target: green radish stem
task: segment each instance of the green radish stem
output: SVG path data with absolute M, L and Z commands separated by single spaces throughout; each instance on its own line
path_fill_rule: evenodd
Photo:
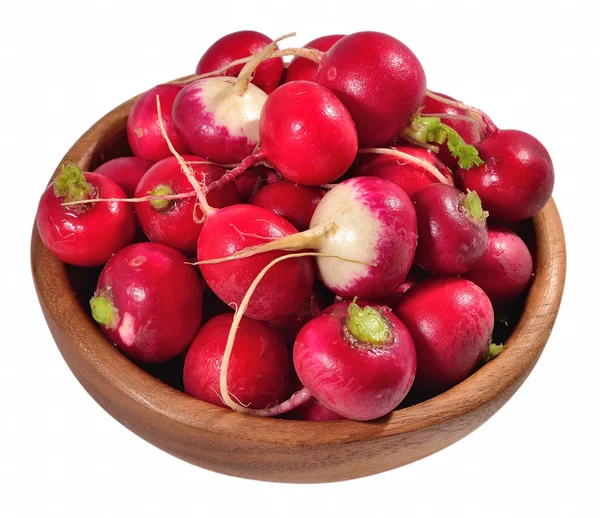
M 358 154 L 380 154 L 394 156 L 406 162 L 417 166 L 429 172 L 441 183 L 448 184 L 449 182 L 437 168 L 428 162 L 420 159 L 409 154 L 390 148 L 362 148 L 358 150 Z
M 362 308 L 356 304 L 357 297 L 355 297 L 348 307 L 348 318 L 346 321 L 346 327 L 349 333 L 361 344 L 369 346 L 369 348 L 375 348 L 390 342 L 392 337 L 389 324 L 379 311 L 369 306 Z
M 220 377 L 220 387 L 221 397 L 224 403 L 232 409 L 236 411 L 264 417 L 279 415 L 289 411 L 306 401 L 313 395 L 305 388 L 297 392 L 285 402 L 270 408 L 258 410 L 248 408 L 234 401 L 229 393 L 227 386 L 227 377 L 229 364 L 234 343 L 238 328 L 250 301 L 251 297 L 261 280 L 271 268 L 280 262 L 289 259 L 311 256 L 330 257 L 352 262 L 364 263 L 355 260 L 334 255 L 315 252 L 303 252 L 281 256 L 275 259 L 265 266 L 257 276 L 249 287 L 239 306 L 235 311 L 231 327 L 228 336 L 221 364 Z
M 461 204 L 461 211 L 464 213 L 477 224 L 484 224 L 489 214 L 489 213 L 483 209 L 481 200 L 476 191 L 472 191 L 468 190 L 467 194 Z
M 89 199 L 93 196 L 94 188 L 90 183 L 86 181 L 83 171 L 78 165 L 70 160 L 65 160 L 62 164 L 61 168 L 62 172 L 54 181 L 54 194 L 67 202 L 96 201 Z

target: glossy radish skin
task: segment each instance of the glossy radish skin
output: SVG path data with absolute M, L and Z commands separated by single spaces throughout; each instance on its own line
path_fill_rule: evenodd
M 203 74 L 222 69 L 231 62 L 257 53 L 274 41 L 267 36 L 255 31 L 239 31 L 227 35 L 216 41 L 202 56 L 196 68 L 196 74 Z M 283 58 L 272 58 L 264 61 L 258 66 L 251 82 L 269 95 L 279 84 L 284 72 Z M 237 65 L 227 70 L 223 75 L 236 77 L 244 65 Z
M 487 250 L 481 261 L 471 270 L 465 274 L 464 278 L 468 279 L 478 285 L 488 296 L 494 306 L 507 304 L 518 298 L 527 288 L 531 282 L 533 270 L 533 263 L 531 253 L 522 239 L 510 229 L 488 229 L 489 242 Z
M 137 157 L 120 157 L 107 161 L 93 171 L 97 174 L 101 174 L 115 181 L 123 190 L 127 197 L 134 197 L 135 189 L 139 181 L 148 169 L 153 165 L 152 161 Z
M 271 94 L 264 105 L 260 120 L 261 148 L 267 159 L 286 180 L 304 185 L 320 185 L 330 183 L 341 177 L 351 165 L 357 153 L 358 145 L 354 123 L 347 109 L 330 91 L 315 83 L 306 81 L 294 81 L 283 85 Z
M 418 192 L 413 199 L 417 216 L 418 234 L 418 242 L 415 258 L 415 264 L 432 273 L 442 275 L 458 275 L 466 272 L 475 266 L 483 257 L 488 247 L 488 236 L 484 212 L 476 193 L 466 194 L 454 187 L 440 183 L 426 187 Z
M 196 254 L 198 238 L 202 225 L 194 220 L 194 208 L 196 197 L 165 201 L 161 200 L 136 202 L 136 212 L 139 223 L 147 237 L 152 241 L 162 243 L 177 249 L 189 257 Z M 139 183 L 135 193 L 136 197 L 190 193 L 195 191 L 184 173 L 176 157 L 169 157 L 158 162 L 146 173 Z M 236 204 L 240 200 L 236 185 L 232 182 L 224 185 L 219 189 L 207 195 L 207 199 L 211 206 L 218 208 Z M 197 181 L 208 184 L 222 177 L 226 171 L 219 166 L 210 164 L 199 164 L 189 163 L 190 167 L 194 170 Z M 187 162 L 206 161 L 205 158 L 192 155 L 182 155 Z
M 222 164 L 238 163 L 253 151 L 259 140 L 259 118 L 268 95 L 251 83 L 243 93 L 237 93 L 233 87 L 238 79 L 230 77 L 212 77 L 197 80 L 185 86 L 177 96 L 173 106 L 173 120 L 178 132 L 191 152 Z
M 428 171 L 414 164 L 403 162 L 401 158 L 380 154 L 361 154 L 357 158 L 351 172 L 352 176 L 373 176 L 389 180 L 402 188 L 411 199 L 419 190 L 428 185 L 439 183 L 439 180 Z M 408 146 L 392 146 L 392 149 L 411 155 L 436 167 L 447 180 L 450 185 L 454 184 L 453 176 L 447 167 L 439 160 L 435 154 L 427 149 Z
M 161 132 L 158 119 L 156 98 L 157 94 L 160 99 L 162 117 L 168 137 L 176 150 L 180 153 L 187 153 L 188 149 L 175 129 L 172 117 L 172 109 L 175 98 L 182 89 L 182 85 L 163 84 L 155 87 L 142 94 L 131 110 L 127 122 L 127 137 L 130 148 L 135 156 L 155 162 L 172 155 Z
M 134 211 L 131 204 L 122 202 L 103 202 L 74 206 L 62 206 L 63 202 L 73 201 L 56 195 L 54 183 L 47 187 L 41 197 L 36 216 L 36 223 L 41 240 L 51 253 L 63 262 L 73 265 L 83 267 L 101 266 L 116 252 L 133 241 L 136 225 Z M 96 173 L 82 174 L 90 188 L 90 198 L 123 198 L 127 195 L 114 181 L 107 177 Z
M 229 392 L 243 405 L 256 409 L 267 408 L 285 400 L 289 396 L 291 371 L 288 353 L 282 338 L 277 331 L 260 322 L 243 317 L 237 332 L 227 374 Z M 220 397 L 219 379 L 222 360 L 228 335 L 233 319 L 232 314 L 223 314 L 215 317 L 203 325 L 187 353 L 183 375 L 185 392 L 204 401 L 227 408 Z
M 260 165 L 250 168 L 241 175 L 235 178 L 235 184 L 238 189 L 241 203 L 246 203 L 251 197 L 266 181 L 266 175 L 265 175 L 267 168 L 261 165 Z
M 315 80 L 323 86 L 331 90 L 348 109 L 356 125 L 360 147 L 384 147 L 398 138 L 413 116 L 423 104 L 426 91 L 426 80 L 424 71 L 418 59 L 410 49 L 393 37 L 379 32 L 359 32 L 343 37 L 325 53 Z
M 376 419 L 393 410 L 405 397 L 412 385 L 415 375 L 417 361 L 414 344 L 405 326 L 386 306 L 373 306 L 369 313 L 358 313 L 363 318 L 377 318 L 375 325 L 356 324 L 348 302 L 335 304 L 303 327 L 294 344 L 293 358 L 296 371 L 301 382 L 325 407 L 349 419 L 362 420 Z M 378 341 L 364 329 L 378 329 Z M 360 312 L 366 311 L 353 305 Z
M 246 247 L 261 244 L 280 237 L 297 233 L 296 229 L 283 218 L 269 210 L 249 205 L 234 205 L 220 210 L 205 222 L 199 237 L 197 256 L 199 261 L 226 257 Z M 269 270 L 254 292 L 245 315 L 260 320 L 271 320 L 291 314 L 299 308 L 310 295 L 314 280 L 314 267 L 311 258 L 303 257 L 280 262 Z M 215 264 L 200 264 L 201 273 L 213 292 L 227 304 L 234 303 L 239 306 L 251 283 L 261 270 L 274 259 L 287 253 L 283 251 L 271 251 L 246 258 Z
M 481 141 L 484 136 L 477 122 L 474 120 L 469 121 L 461 119 L 455 119 L 447 117 L 441 117 L 441 122 L 453 129 L 460 135 L 467 144 L 473 145 Z M 465 109 L 449 105 L 428 96 L 426 96 L 421 114 L 424 116 L 431 114 L 437 115 L 444 114 L 451 116 L 456 115 L 464 117 L 470 117 L 469 113 Z M 457 167 L 457 159 L 453 157 L 446 143 L 440 145 L 439 157 L 442 162 L 453 170 Z M 441 93 L 433 92 L 452 101 L 456 101 L 456 99 Z
M 412 202 L 401 188 L 389 181 L 373 177 L 356 177 L 342 182 L 328 192 L 317 207 L 311 221 L 311 228 L 325 224 L 335 223 L 337 229 L 325 237 L 319 245 L 319 252 L 353 259 L 364 264 L 340 260 L 336 258 L 320 257 L 316 259 L 319 272 L 324 284 L 335 294 L 344 297 L 355 297 L 376 298 L 390 294 L 404 281 L 413 261 L 417 240 L 417 221 Z
M 299 80 L 314 81 L 318 70 L 318 65 L 309 59 L 297 56 L 292 59 L 286 70 L 284 82 L 287 82 Z M 328 35 L 313 40 L 303 47 L 310 48 L 319 50 L 325 52 L 331 48 L 331 46 L 345 36 L 343 35 Z
M 554 171 L 552 161 L 545 147 L 531 135 L 518 130 L 500 130 L 475 145 L 484 164 L 467 170 L 458 169 L 456 175 L 457 184 L 464 190 L 468 189 L 477 191 L 485 208 L 493 220 L 514 223 L 531 217 L 544 207 L 551 196 L 554 183 Z
M 265 185 L 256 192 L 249 201 L 250 204 L 262 207 L 278 214 L 286 219 L 300 231 L 308 230 L 314 212 L 318 204 L 325 194 L 324 190 L 318 187 L 312 187 L 295 184 L 284 180 Z
M 109 260 L 100 275 L 94 296 L 90 302 L 94 319 L 99 323 L 103 332 L 128 357 L 148 363 L 164 362 L 180 354 L 192 341 L 200 325 L 202 317 L 202 288 L 200 279 L 193 267 L 184 263 L 188 260 L 183 254 L 163 244 L 145 242 L 133 244 L 121 250 Z
M 467 378 L 488 353 L 494 322 L 494 314 L 491 302 L 483 290 L 468 280 L 460 278 L 432 278 L 423 281 L 409 290 L 394 311 L 408 329 L 416 347 L 417 357 L 417 373 L 415 381 L 415 388 L 423 393 L 434 394 L 446 390 Z

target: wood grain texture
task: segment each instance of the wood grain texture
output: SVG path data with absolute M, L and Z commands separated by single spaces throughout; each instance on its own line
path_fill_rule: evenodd
M 556 318 L 562 295 L 566 268 L 566 251 L 561 221 L 554 202 L 550 202 L 534 219 L 537 249 L 535 276 L 522 317 L 506 344 L 506 351 L 462 383 L 441 395 L 373 422 L 307 422 L 253 417 L 223 409 L 195 399 L 164 384 L 129 361 L 106 339 L 86 313 L 69 282 L 65 266 L 44 247 L 34 226 L 31 244 L 32 271 L 38 296 L 49 327 L 63 357 L 78 380 L 94 399 L 117 420 L 147 441 L 184 460 L 211 470 L 236 476 L 273 481 L 300 482 L 324 482 L 356 478 L 396 468 L 431 454 L 457 441 L 485 422 L 513 395 L 529 374 L 542 352 Z M 108 113 L 80 138 L 66 156 L 74 160 L 85 170 L 90 170 L 106 158 L 105 154 L 124 140 L 127 115 L 136 98 Z

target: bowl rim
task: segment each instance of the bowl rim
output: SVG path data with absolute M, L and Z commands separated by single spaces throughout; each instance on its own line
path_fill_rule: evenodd
M 215 406 L 194 398 L 167 385 L 146 372 L 125 357 L 101 332 L 82 307 L 68 280 L 66 266 L 49 252 L 41 242 L 35 223 L 31 241 L 31 267 L 37 293 L 51 330 L 67 339 L 69 345 L 57 343 L 70 368 L 89 392 L 89 388 L 80 378 L 72 362 L 85 363 L 104 384 L 142 410 L 160 414 L 166 419 L 176 421 L 187 429 L 209 434 L 226 435 L 252 442 L 292 446 L 329 446 L 414 432 L 469 414 L 499 397 L 520 379 L 524 379 L 533 367 L 543 350 L 555 321 L 562 296 L 566 272 L 566 248 L 561 220 L 554 201 L 550 201 L 533 219 L 537 249 L 534 278 L 520 320 L 505 344 L 507 349 L 492 361 L 484 365 L 463 382 L 437 396 L 418 404 L 392 412 L 387 416 L 370 422 L 344 421 L 312 422 L 256 417 Z M 110 111 L 81 136 L 65 156 L 75 161 L 85 170 L 89 169 L 93 158 L 102 150 L 111 134 L 124 130 L 128 114 L 137 96 Z M 58 166 L 49 183 L 59 171 Z

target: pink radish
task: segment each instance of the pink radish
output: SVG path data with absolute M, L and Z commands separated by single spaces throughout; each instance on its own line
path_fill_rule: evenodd
M 308 231 L 280 238 L 270 242 L 241 249 L 236 247 L 237 252 L 232 254 L 233 248 L 222 249 L 220 256 L 203 253 L 199 259 L 201 264 L 213 264 L 231 261 L 275 250 L 300 250 L 312 248 L 328 256 L 317 257 L 317 264 L 320 276 L 326 287 L 338 296 L 374 298 L 382 297 L 393 292 L 404 280 L 412 264 L 417 239 L 415 210 L 412 203 L 404 191 L 392 182 L 374 177 L 356 177 L 335 185 L 323 198 L 315 210 Z M 354 261 L 346 261 L 338 258 L 352 258 Z
M 145 173 L 153 164 L 151 161 L 137 157 L 121 157 L 107 161 L 93 171 L 97 174 L 101 174 L 115 181 L 123 190 L 128 197 L 133 197 L 137 185 L 139 181 Z
M 340 101 L 329 91 L 313 82 L 295 81 L 283 85 L 271 94 L 265 104 L 260 117 L 260 148 L 227 175 L 223 181 L 239 176 L 249 167 L 262 160 L 268 161 L 286 180 L 304 185 L 319 185 L 331 183 L 340 177 L 351 165 L 356 155 L 358 147 L 355 127 L 350 114 Z
M 393 311 L 407 327 L 416 347 L 417 359 L 417 372 L 415 382 L 415 389 L 429 395 L 435 394 L 446 390 L 467 378 L 486 357 L 488 353 L 494 322 L 494 314 L 491 302 L 487 296 L 478 286 L 467 280 L 459 278 L 432 278 L 423 281 L 409 290 Z
M 129 113 L 127 124 L 127 136 L 130 148 L 135 156 L 156 162 L 171 155 L 170 151 L 160 131 L 156 108 L 156 95 L 160 97 L 162 105 L 162 115 L 165 127 L 170 140 L 175 149 L 181 153 L 187 153 L 188 150 L 175 128 L 171 114 L 174 100 L 184 86 L 172 84 L 162 84 L 151 89 L 141 95 Z
M 400 137 L 412 118 L 423 104 L 426 91 L 426 80 L 424 71 L 418 59 L 408 47 L 393 37 L 379 32 L 358 32 L 344 37 L 332 46 L 322 57 L 318 72 L 315 79 L 318 83 L 332 91 L 348 109 L 356 125 L 360 147 L 372 147 L 385 146 Z
M 280 216 L 269 210 L 249 205 L 234 205 L 222 209 L 209 215 L 200 232 L 197 254 L 202 274 L 211 289 L 226 303 L 239 305 L 254 278 L 273 259 L 284 255 L 283 251 L 274 251 L 220 264 L 203 264 L 204 261 L 231 255 L 247 247 L 264 244 L 270 240 L 288 236 L 297 235 L 297 230 L 288 222 Z M 301 306 L 310 294 L 314 279 L 314 268 L 310 258 L 302 258 L 277 265 L 272 269 L 256 291 L 247 313 L 249 317 L 261 320 L 271 320 L 291 314 Z
M 125 198 L 125 193 L 114 181 L 102 175 L 93 173 L 83 173 L 77 164 L 66 161 L 62 167 L 62 172 L 46 189 L 41 197 L 36 216 L 36 222 L 42 243 L 61 261 L 77 266 L 87 267 L 103 265 L 114 253 L 131 243 L 134 237 L 136 226 L 133 208 L 129 204 L 119 201 L 113 201 L 109 203 L 94 203 L 94 200 L 102 198 Z M 64 203 L 81 202 L 89 202 L 83 205 L 63 206 Z
M 469 170 L 459 169 L 456 176 L 458 185 L 462 188 L 477 191 L 484 206 L 494 221 L 517 222 L 532 217 L 545 206 L 551 196 L 554 183 L 554 171 L 552 162 L 547 150 L 537 139 L 527 133 L 516 130 L 500 130 L 484 139 L 475 146 L 485 163 Z
M 339 303 L 329 308 L 302 328 L 295 342 L 293 355 L 295 369 L 302 383 L 324 406 L 346 418 L 358 420 L 369 420 L 378 418 L 393 410 L 405 397 L 412 385 L 415 376 L 417 361 L 414 344 L 406 328 L 386 306 L 361 307 L 352 303 Z
M 189 193 L 191 197 L 178 199 L 156 199 L 149 201 L 142 201 L 136 204 L 136 212 L 139 223 L 147 237 L 152 241 L 159 242 L 173 247 L 188 256 L 196 255 L 198 237 L 202 226 L 194 219 L 195 195 L 194 188 L 182 170 L 177 158 L 172 156 L 156 163 L 140 180 L 135 193 L 135 198 L 142 198 L 146 196 L 169 196 Z M 207 162 L 204 158 L 191 155 L 183 155 L 183 159 L 188 162 L 198 181 L 208 184 L 221 178 L 226 171 L 221 167 Z M 228 183 L 208 196 L 208 203 L 217 208 L 236 204 L 239 200 L 239 194 L 234 183 Z
M 475 266 L 483 257 L 487 249 L 488 237 L 486 222 L 487 213 L 483 210 L 481 202 L 476 192 L 472 191 L 466 194 L 452 186 L 440 184 L 434 184 L 421 189 L 413 198 L 417 216 L 418 242 L 415 257 L 415 264 L 432 273 L 444 275 L 458 275 L 466 272 Z
M 426 96 L 423 108 L 421 112 L 423 116 L 434 117 L 439 117 L 442 122 L 457 132 L 463 139 L 468 144 L 472 145 L 477 143 L 484 137 L 485 126 L 478 114 L 471 112 L 467 109 L 452 105 L 437 99 L 440 97 L 453 101 L 457 100 L 443 94 L 431 92 L 435 96 L 429 95 Z M 457 167 L 458 161 L 448 149 L 447 143 L 443 143 L 440 147 L 439 156 L 443 163 L 454 170 Z
M 240 323 L 235 341 L 235 348 L 232 354 L 227 375 L 229 391 L 239 403 L 253 409 L 259 409 L 269 407 L 283 401 L 289 396 L 291 372 L 289 357 L 283 340 L 277 331 L 260 322 L 244 317 Z M 197 398 L 219 406 L 226 407 L 219 395 L 219 382 L 224 350 L 233 318 L 232 313 L 214 317 L 201 327 L 187 354 L 183 374 L 185 392 Z
M 288 82 L 298 80 L 314 81 L 316 75 L 318 70 L 318 64 L 311 60 L 297 55 L 290 63 L 286 69 L 284 82 Z M 343 35 L 328 35 L 313 40 L 306 44 L 305 48 L 317 49 L 324 52 L 330 49 L 332 45 L 345 36 Z
M 93 318 L 99 323 L 104 334 L 115 343 L 120 350 L 129 357 L 140 361 L 153 363 L 166 361 L 180 354 L 192 341 L 199 327 L 202 316 L 202 289 L 200 279 L 192 266 L 186 264 L 186 256 L 168 246 L 156 243 L 137 243 L 120 250 L 106 264 L 100 275 L 94 296 L 90 301 Z
M 403 189 L 411 199 L 421 189 L 429 184 L 439 183 L 440 179 L 432 174 L 426 164 L 435 167 L 446 180 L 448 184 L 453 185 L 453 178 L 451 173 L 448 169 L 437 157 L 433 152 L 423 148 L 403 145 L 404 146 L 394 146 L 390 149 L 415 157 L 415 161 L 409 162 L 399 156 L 390 154 L 360 154 L 351 170 L 352 176 L 374 176 L 391 181 Z M 421 165 L 421 161 L 427 163 Z
M 256 54 L 274 41 L 260 32 L 246 30 L 232 33 L 225 36 L 216 41 L 202 56 L 196 68 L 196 74 L 200 75 L 222 69 L 232 62 L 243 57 Z M 269 95 L 280 83 L 284 72 L 284 65 L 282 57 L 266 59 L 256 69 L 252 83 Z M 236 76 L 242 71 L 243 64 L 229 68 L 223 75 Z
M 531 254 L 526 245 L 520 237 L 509 229 L 488 229 L 489 242 L 487 250 L 483 258 L 475 267 L 465 274 L 464 278 L 468 279 L 478 285 L 488 295 L 493 305 L 500 305 L 510 303 L 519 297 L 527 288 L 532 279 L 533 265 Z
M 303 231 L 308 229 L 314 212 L 318 204 L 325 194 L 324 190 L 318 187 L 311 187 L 299 185 L 286 181 L 278 181 L 264 186 L 257 191 L 249 201 L 250 204 L 262 207 L 273 211 L 286 219 L 299 230 Z
M 196 155 L 205 156 L 211 160 L 224 164 L 240 162 L 255 149 L 259 140 L 259 119 L 267 97 L 266 93 L 250 82 L 255 69 L 277 49 L 277 42 L 289 35 L 287 35 L 271 43 L 249 60 L 236 78 L 222 76 L 201 78 L 185 86 L 177 96 L 173 106 L 173 120 L 177 130 L 190 150 Z

